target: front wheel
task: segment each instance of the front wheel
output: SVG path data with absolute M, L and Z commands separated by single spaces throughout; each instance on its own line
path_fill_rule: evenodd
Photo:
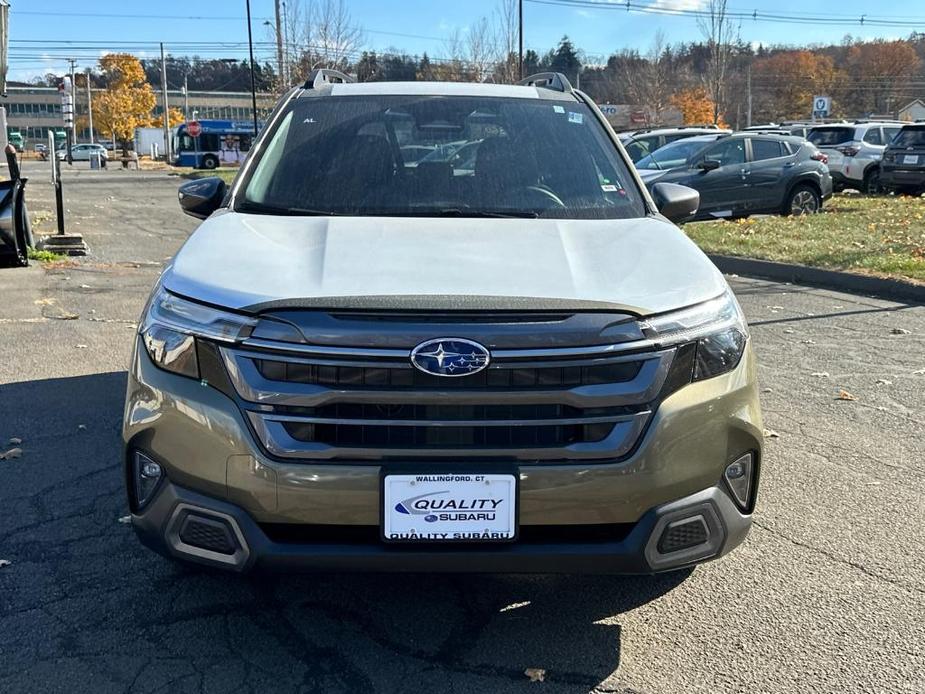
M 784 216 L 792 215 L 797 216 L 811 214 L 815 214 L 820 211 L 822 203 L 820 195 L 811 187 L 807 185 L 797 185 L 790 193 L 784 204 L 782 212 Z

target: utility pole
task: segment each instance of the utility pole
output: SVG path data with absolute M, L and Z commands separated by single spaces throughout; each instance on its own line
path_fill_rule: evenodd
M 76 60 L 69 57 L 68 61 L 70 65 L 70 101 L 71 105 L 70 124 L 67 133 L 67 160 L 69 165 L 73 164 L 72 148 L 76 143 L 76 90 L 75 72 Z
M 163 122 L 164 140 L 165 144 L 164 149 L 166 161 L 170 161 L 169 115 L 168 97 L 167 88 L 167 78 L 165 52 L 163 41 L 160 44 L 161 64 L 161 75 L 163 102 Z
M 252 35 L 251 12 L 251 7 L 250 0 L 246 0 L 247 25 L 249 50 L 250 66 L 251 87 L 253 118 L 254 136 L 256 137 L 258 133 L 258 122 L 256 92 L 255 69 Z
M 288 8 L 285 0 L 281 2 L 283 14 L 283 43 L 285 83 L 287 89 L 291 84 L 291 73 L 289 51 L 290 40 L 289 33 L 289 29 Z
M 751 72 L 751 65 L 749 65 L 747 69 L 747 102 L 746 123 L 746 127 L 750 127 L 752 124 L 752 95 Z
M 92 102 L 91 79 L 91 70 L 88 66 L 86 70 L 87 103 L 88 107 L 89 141 L 92 145 L 94 142 L 94 130 L 93 119 Z
M 518 21 L 519 27 L 518 36 L 519 76 L 520 80 L 524 78 L 524 52 L 523 48 L 524 44 L 524 32 L 523 9 L 523 0 L 519 0 L 518 9 Z
M 184 76 L 184 115 L 188 121 L 189 109 L 189 97 L 188 76 L 187 72 Z
M 280 0 L 275 0 L 275 20 L 277 51 L 278 77 L 282 83 L 284 77 L 283 72 L 283 42 L 281 16 Z M 288 87 L 288 84 L 283 85 Z

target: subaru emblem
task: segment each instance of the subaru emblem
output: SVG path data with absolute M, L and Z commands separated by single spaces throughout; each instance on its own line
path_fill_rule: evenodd
M 412 365 L 421 371 L 435 376 L 452 377 L 467 376 L 483 370 L 489 365 L 490 354 L 487 348 L 477 342 L 460 338 L 439 338 L 423 342 L 413 349 L 410 356 Z

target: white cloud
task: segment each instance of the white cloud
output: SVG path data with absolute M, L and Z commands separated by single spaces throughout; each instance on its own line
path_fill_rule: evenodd
M 650 6 L 651 8 L 666 11 L 686 11 L 703 9 L 707 5 L 707 0 L 655 0 Z

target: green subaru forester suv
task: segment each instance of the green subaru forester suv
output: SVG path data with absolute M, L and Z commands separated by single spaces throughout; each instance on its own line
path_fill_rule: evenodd
M 204 221 L 163 272 L 146 306 L 136 339 L 124 416 L 124 466 L 133 526 L 143 543 L 168 557 L 229 569 L 648 573 L 680 568 L 719 557 L 741 544 L 750 527 L 761 461 L 762 432 L 753 352 L 742 312 L 720 272 L 674 224 L 696 213 L 697 192 L 664 182 L 647 193 L 615 135 L 593 103 L 560 75 L 544 72 L 515 85 L 427 83 L 355 83 L 346 75 L 323 69 L 282 98 L 231 187 L 216 178 L 186 182 L 179 191 L 181 208 Z

